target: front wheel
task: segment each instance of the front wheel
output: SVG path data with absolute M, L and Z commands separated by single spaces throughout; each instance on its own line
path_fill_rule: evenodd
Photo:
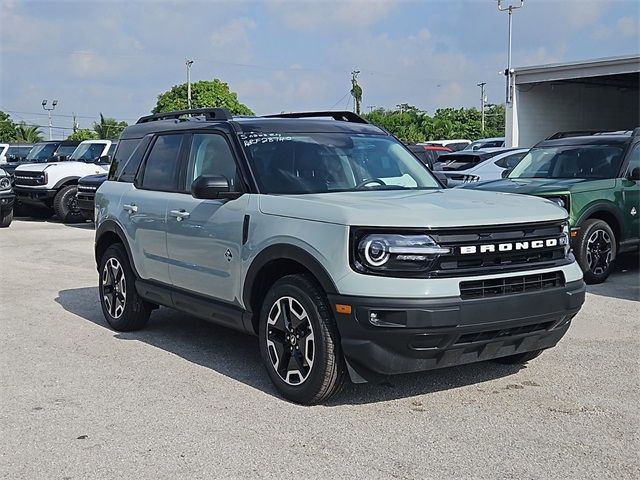
M 104 316 L 111 327 L 118 331 L 130 331 L 140 329 L 147 323 L 153 306 L 141 298 L 137 293 L 135 286 L 135 275 L 130 265 L 127 253 L 122 244 L 115 244 L 107 248 L 100 261 L 99 291 L 101 304 Z
M 312 277 L 305 275 L 290 275 L 280 279 L 274 284 L 265 297 L 260 314 L 259 335 L 261 355 L 270 378 L 282 396 L 294 402 L 307 405 L 323 402 L 340 391 L 346 380 L 346 368 L 342 353 L 338 331 L 325 294 Z
M 605 221 L 597 219 L 586 220 L 582 226 L 578 233 L 576 240 L 576 256 L 584 274 L 584 279 L 587 284 L 596 284 L 604 282 L 613 270 L 614 262 L 616 255 L 616 238 L 611 228 Z
M 0 228 L 4 228 L 9 227 L 12 222 L 13 218 L 13 208 L 7 210 L 0 213 Z
M 85 221 L 85 219 L 77 204 L 76 194 L 77 192 L 77 185 L 68 185 L 61 188 L 55 197 L 53 205 L 55 213 L 62 222 L 67 224 L 80 223 Z

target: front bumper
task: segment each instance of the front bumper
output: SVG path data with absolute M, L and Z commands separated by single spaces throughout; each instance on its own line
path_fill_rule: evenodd
M 77 206 L 87 218 L 93 218 L 95 205 L 95 193 L 88 194 L 83 192 L 79 192 L 76 194 Z
M 17 198 L 23 203 L 28 204 L 50 204 L 57 193 L 57 190 L 38 188 L 29 188 L 14 186 L 14 190 Z
M 422 371 L 487 360 L 555 346 L 568 329 L 572 318 L 578 313 L 585 299 L 585 283 L 581 279 L 560 287 L 532 292 L 475 299 L 450 298 L 428 299 L 392 299 L 329 295 L 332 307 L 338 304 L 351 306 L 351 314 L 336 313 L 336 320 L 341 336 L 344 354 L 350 366 L 367 381 L 377 376 Z M 370 320 L 372 312 L 377 314 L 377 323 L 388 326 L 375 326 Z
M 10 190 L 4 192 L 0 192 L 0 210 L 4 212 L 9 210 L 13 208 L 14 203 L 15 199 L 15 194 Z

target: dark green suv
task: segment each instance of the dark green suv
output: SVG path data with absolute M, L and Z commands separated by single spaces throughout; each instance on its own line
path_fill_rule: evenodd
M 534 146 L 514 169 L 502 180 L 482 182 L 464 187 L 496 191 L 534 195 L 547 198 L 566 208 L 569 213 L 572 246 L 578 261 L 584 272 L 585 281 L 590 284 L 603 282 L 610 274 L 617 254 L 637 250 L 640 243 L 640 204 L 640 128 L 625 134 L 602 134 L 546 140 Z

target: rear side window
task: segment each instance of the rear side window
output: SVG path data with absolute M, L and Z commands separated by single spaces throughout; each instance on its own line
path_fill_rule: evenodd
M 132 182 L 139 167 L 143 151 L 139 156 L 137 162 L 133 161 L 132 155 L 136 150 L 142 139 L 129 139 L 119 141 L 113 157 L 112 158 L 108 179 L 114 181 Z
M 527 152 L 523 152 L 507 156 L 495 162 L 495 165 L 501 168 L 509 169 L 513 169 L 520 161 L 524 156 Z
M 142 188 L 146 189 L 164 191 L 176 191 L 178 187 L 179 163 L 179 158 L 184 136 L 183 134 L 171 134 L 158 136 L 150 151 L 145 163 L 141 184 Z

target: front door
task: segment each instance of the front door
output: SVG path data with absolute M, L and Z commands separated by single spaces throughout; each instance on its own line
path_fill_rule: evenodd
M 240 253 L 244 215 L 249 195 L 243 195 L 236 199 L 204 200 L 195 199 L 190 192 L 191 182 L 201 175 L 221 175 L 227 178 L 232 191 L 242 191 L 243 187 L 239 177 L 236 161 L 227 140 L 223 135 L 214 133 L 197 133 L 192 135 L 188 158 L 184 165 L 186 170 L 183 193 L 170 195 L 167 213 L 167 245 L 170 262 L 170 274 L 174 287 L 232 303 L 238 303 L 237 294 L 239 290 L 241 258 Z
M 631 174 L 634 169 L 640 168 L 640 142 L 633 146 L 630 156 L 626 173 L 626 177 L 622 181 L 622 195 L 624 212 L 625 230 L 629 239 L 637 239 L 640 235 L 640 186 L 638 181 L 631 180 Z

